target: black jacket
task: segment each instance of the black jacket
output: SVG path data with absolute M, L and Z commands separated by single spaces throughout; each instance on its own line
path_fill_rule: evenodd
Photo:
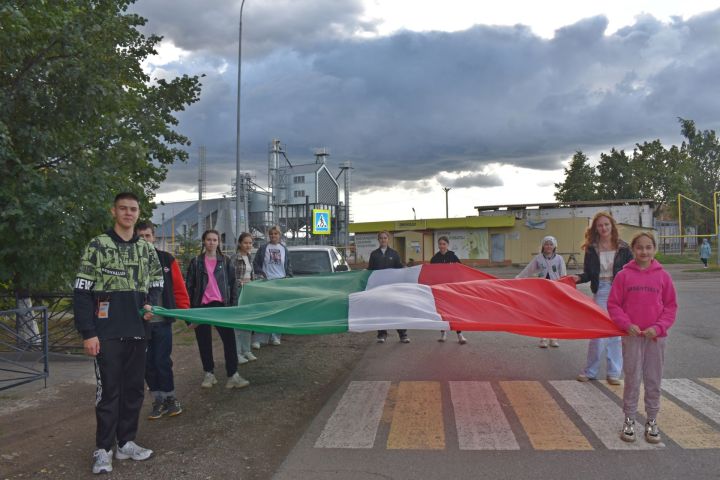
M 237 302 L 237 292 L 236 285 L 235 270 L 230 258 L 225 255 L 218 255 L 214 272 L 213 272 L 225 306 L 236 306 Z M 186 284 L 191 303 L 191 307 L 196 308 L 201 306 L 202 299 L 208 282 L 208 274 L 205 268 L 205 254 L 201 254 L 190 261 L 186 275 Z
M 600 264 L 599 255 L 596 246 L 590 244 L 585 251 L 583 272 L 580 276 L 580 281 L 577 283 L 585 283 L 590 281 L 592 293 L 596 293 L 599 285 Z M 634 258 L 628 244 L 621 240 L 618 240 L 618 249 L 614 259 L 613 268 L 613 278 L 621 271 L 624 265 Z
M 382 250 L 379 248 L 371 252 L 368 265 L 368 270 L 380 270 L 390 268 L 403 268 L 399 253 L 388 246 L 383 256 Z
M 430 262 L 431 264 L 454 263 L 461 263 L 459 259 L 453 251 L 448 250 L 444 255 L 439 251 L 431 258 Z

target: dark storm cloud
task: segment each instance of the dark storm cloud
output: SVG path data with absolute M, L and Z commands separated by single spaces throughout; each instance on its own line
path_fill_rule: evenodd
M 506 27 L 477 26 L 461 32 L 403 32 L 375 39 L 350 38 L 349 33 L 366 27 L 356 20 L 360 3 L 327 1 L 312 2 L 309 13 L 301 7 L 305 2 L 266 2 L 255 7 L 281 5 L 290 10 L 272 21 L 257 16 L 249 48 L 257 54 L 243 64 L 242 103 L 242 168 L 254 171 L 258 182 L 265 184 L 268 144 L 273 137 L 281 138 L 293 163 L 310 163 L 314 147 L 329 146 L 331 167 L 347 159 L 353 162 L 353 184 L 358 188 L 417 185 L 421 189 L 440 172 L 482 171 L 485 165 L 498 162 L 533 169 L 556 169 L 577 150 L 600 151 L 658 138 L 679 142 L 678 116 L 694 119 L 700 128 L 720 129 L 720 41 L 720 10 L 665 24 L 647 15 L 611 35 L 605 35 L 607 19 L 599 15 L 559 29 L 553 39 L 541 39 L 524 26 Z M 236 77 L 233 54 L 227 50 L 234 24 L 222 28 L 203 22 L 202 12 L 197 11 L 182 21 L 165 16 L 161 32 L 192 53 L 172 69 L 193 74 L 206 73 L 201 101 L 180 114 L 180 129 L 198 144 L 208 145 L 209 190 L 221 190 L 234 172 Z M 185 166 L 174 166 L 164 190 L 173 185 L 195 185 L 198 179 L 193 161 Z M 321 9 L 334 27 L 312 35 L 308 15 Z M 480 175 L 458 180 L 457 187 L 480 186 L 500 179 Z M 234 9 L 228 7 L 221 16 L 230 18 Z M 145 8 L 165 3 L 145 1 Z M 231 66 L 224 70 L 216 68 L 225 62 Z M 202 36 L 213 29 L 216 35 Z
M 252 59 L 269 53 L 276 49 L 291 46 L 295 49 L 304 50 L 324 41 L 333 41 L 338 38 L 346 38 L 357 33 L 375 31 L 375 24 L 358 19 L 363 14 L 362 0 L 247 0 L 243 9 L 243 56 Z M 132 10 L 149 20 L 145 30 L 163 35 L 166 40 L 187 51 L 202 52 L 221 55 L 234 62 L 237 58 L 240 1 L 218 0 L 139 0 Z

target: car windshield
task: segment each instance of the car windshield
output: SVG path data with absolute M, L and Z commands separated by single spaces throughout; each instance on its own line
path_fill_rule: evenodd
M 328 273 L 332 272 L 329 256 L 326 251 L 290 251 L 290 259 L 293 271 L 293 273 L 302 275 L 303 274 Z

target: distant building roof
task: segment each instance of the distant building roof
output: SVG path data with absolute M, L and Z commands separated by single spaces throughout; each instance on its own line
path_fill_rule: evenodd
M 542 209 L 555 208 L 565 208 L 585 206 L 606 206 L 644 204 L 654 205 L 655 201 L 651 199 L 619 199 L 615 200 L 602 200 L 580 201 L 545 203 L 509 204 L 478 206 L 473 207 L 479 211 L 501 210 L 522 210 L 534 208 Z

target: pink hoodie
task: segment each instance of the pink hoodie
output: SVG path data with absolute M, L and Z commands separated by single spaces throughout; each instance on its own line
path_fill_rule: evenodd
M 620 329 L 627 331 L 631 324 L 637 325 L 643 331 L 650 327 L 654 327 L 658 336 L 664 337 L 676 319 L 677 305 L 675 289 L 670 276 L 658 261 L 653 260 L 648 268 L 643 271 L 633 259 L 614 278 L 607 304 L 608 311 L 611 318 Z

